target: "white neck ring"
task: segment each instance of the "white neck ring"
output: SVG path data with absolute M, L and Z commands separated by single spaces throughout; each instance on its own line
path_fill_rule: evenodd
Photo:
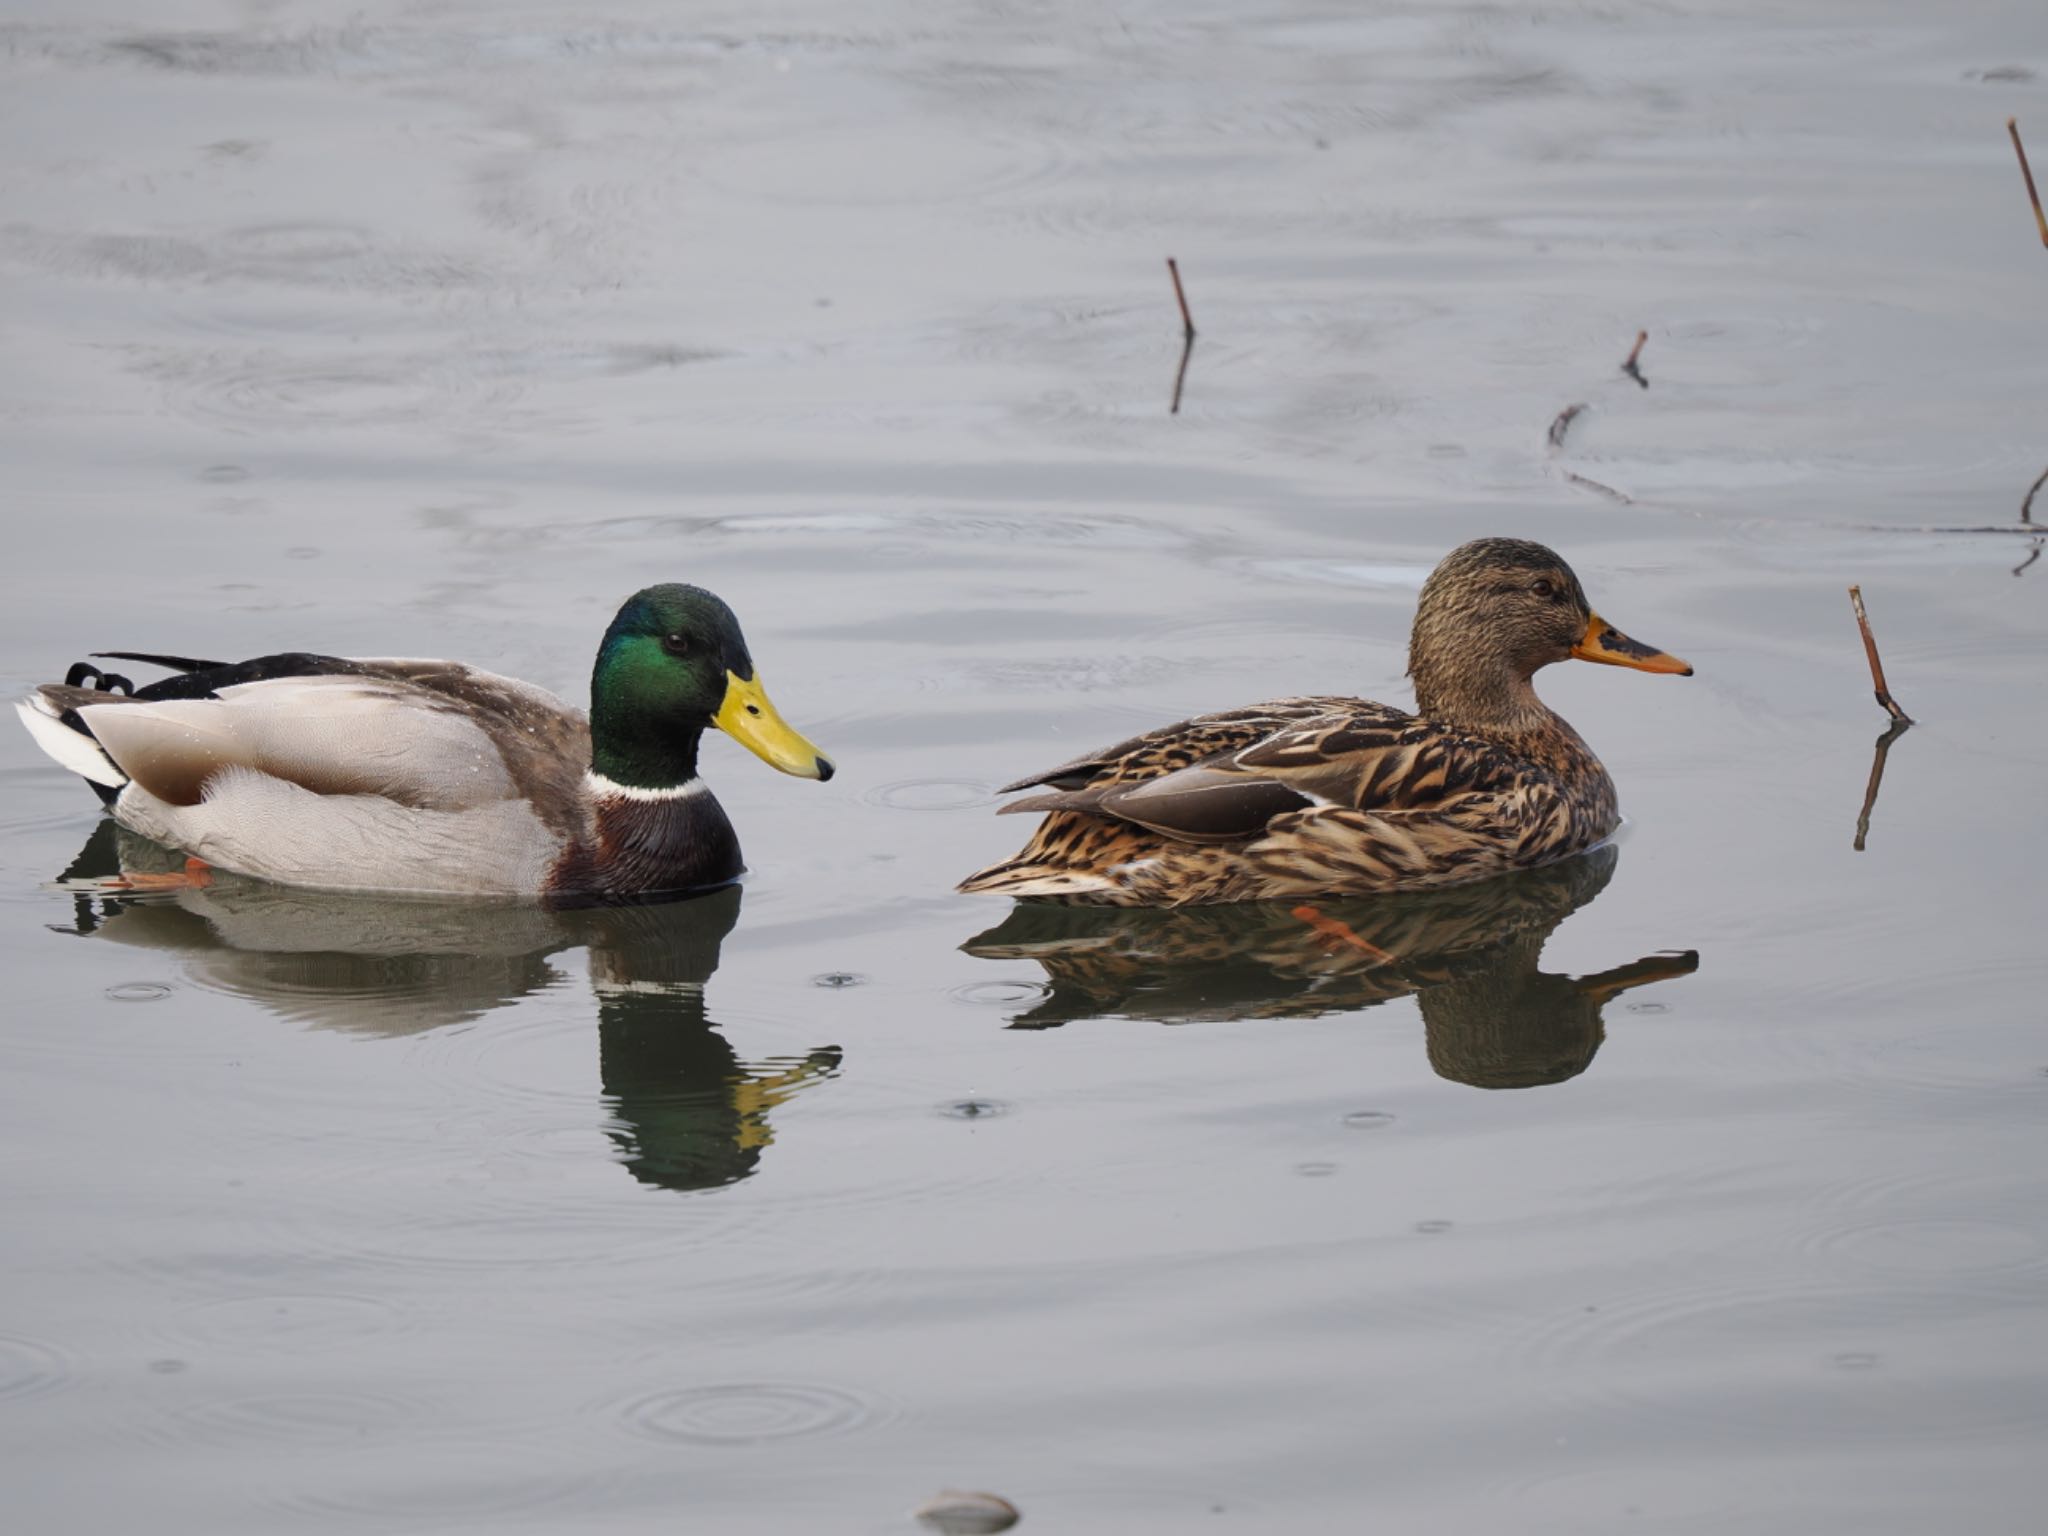
M 672 802 L 708 793 L 708 787 L 701 779 L 693 778 L 680 784 L 655 788 L 623 785 L 593 770 L 587 770 L 584 781 L 585 791 L 594 798 L 623 800 L 646 803 Z

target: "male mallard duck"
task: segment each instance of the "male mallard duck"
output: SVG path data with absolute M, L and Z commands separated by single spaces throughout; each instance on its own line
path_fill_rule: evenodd
M 1613 783 L 1572 727 L 1539 701 L 1530 683 L 1535 670 L 1567 657 L 1690 676 L 1688 664 L 1625 637 L 1593 612 L 1572 569 L 1553 550 L 1526 540 L 1494 538 L 1469 542 L 1445 557 L 1422 588 L 1408 660 L 1417 698 L 1416 713 L 1344 696 L 1287 698 L 1169 725 L 1008 785 L 1003 793 L 1044 784 L 1053 791 L 1003 806 L 1002 813 L 1051 812 L 1019 855 L 967 877 L 960 890 L 1102 905 L 1176 905 L 1407 890 L 1460 883 L 1577 854 L 1612 834 L 1619 822 Z
M 120 825 L 227 870 L 298 886 L 465 895 L 537 895 L 565 905 L 629 899 L 727 884 L 743 871 L 737 837 L 696 768 L 701 734 L 715 725 L 782 772 L 820 780 L 832 777 L 833 763 L 781 720 L 764 693 L 734 613 L 715 595 L 691 585 L 650 586 L 627 601 L 607 629 L 594 666 L 589 721 L 542 688 L 450 661 L 342 658 L 291 652 L 233 664 L 127 652 L 101 654 L 170 667 L 178 674 L 141 689 L 84 662 L 16 706 L 37 743 L 61 764 L 91 781 Z

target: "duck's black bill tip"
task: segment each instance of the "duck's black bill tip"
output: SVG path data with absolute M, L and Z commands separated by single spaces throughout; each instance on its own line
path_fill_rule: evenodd
M 820 755 L 815 758 L 815 777 L 820 781 L 829 781 L 834 775 L 836 771 L 834 764 L 826 757 Z

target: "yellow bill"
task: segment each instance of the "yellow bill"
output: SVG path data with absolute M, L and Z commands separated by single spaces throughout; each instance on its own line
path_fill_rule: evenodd
M 724 699 L 713 723 L 771 766 L 798 777 L 829 780 L 836 770 L 831 760 L 781 718 L 767 696 L 758 678 L 744 679 L 729 671 Z
M 1590 615 L 1584 634 L 1570 652 L 1573 657 L 1598 663 L 1616 665 L 1654 673 L 1690 676 L 1694 669 L 1682 660 L 1633 640 L 1594 613 Z

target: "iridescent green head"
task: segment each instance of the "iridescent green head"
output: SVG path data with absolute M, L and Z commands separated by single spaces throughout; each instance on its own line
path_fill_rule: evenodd
M 661 790 L 687 783 L 696 776 L 698 743 L 705 728 L 719 727 L 777 769 L 802 777 L 829 779 L 835 770 L 830 760 L 780 719 L 764 692 L 736 617 L 722 600 L 699 587 L 665 583 L 639 591 L 622 606 L 604 635 L 593 671 L 591 719 L 594 771 L 615 783 L 635 789 Z

